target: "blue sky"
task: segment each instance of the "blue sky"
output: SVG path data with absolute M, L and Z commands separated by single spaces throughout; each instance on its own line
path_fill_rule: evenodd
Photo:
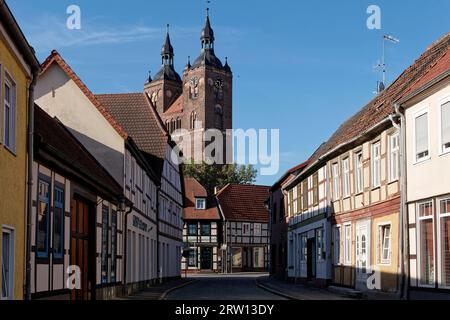
M 401 40 L 400 44 L 387 46 L 388 84 L 422 53 L 431 43 L 450 30 L 450 0 L 416 1 L 353 0 L 349 1 L 297 1 L 213 0 L 209 6 L 212 25 L 216 34 L 216 55 L 223 59 L 227 55 L 234 74 L 234 128 L 280 128 L 280 170 L 277 176 L 258 177 L 258 183 L 271 184 L 289 168 L 307 159 L 315 149 L 333 133 L 339 125 L 371 99 L 380 75 L 373 68 L 381 57 L 382 34 L 392 34 Z M 8 0 L 8 4 L 42 62 L 52 49 L 58 50 L 93 92 L 100 93 L 141 91 L 149 69 L 156 73 L 160 65 L 160 52 L 167 23 L 171 24 L 171 37 L 175 52 L 176 69 L 181 73 L 189 54 L 194 60 L 200 50 L 199 34 L 204 23 L 206 1 L 190 0 L 152 1 L 144 0 L 115 1 L 59 0 Z M 71 3 L 80 6 L 82 14 L 82 29 L 71 31 L 64 27 L 67 18 L 66 9 Z M 373 3 L 381 8 L 382 30 L 370 30 L 366 27 L 367 7 Z

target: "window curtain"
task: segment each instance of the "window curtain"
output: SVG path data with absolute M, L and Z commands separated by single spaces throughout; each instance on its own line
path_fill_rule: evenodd
M 450 143 L 450 102 L 448 102 L 442 106 L 442 114 L 441 118 L 442 128 L 442 144 L 444 145 Z
M 428 114 L 424 114 L 416 118 L 416 154 L 420 154 L 424 152 L 428 151 Z

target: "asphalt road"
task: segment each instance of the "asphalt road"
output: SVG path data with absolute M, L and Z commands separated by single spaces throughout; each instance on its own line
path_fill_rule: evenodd
M 196 282 L 173 292 L 166 297 L 167 300 L 229 300 L 233 301 L 240 300 L 285 300 L 284 298 L 266 291 L 258 287 L 255 282 L 255 278 L 261 276 L 261 274 L 253 274 L 240 275 L 237 274 L 233 275 L 212 275 L 192 276 L 189 278 L 197 280 Z

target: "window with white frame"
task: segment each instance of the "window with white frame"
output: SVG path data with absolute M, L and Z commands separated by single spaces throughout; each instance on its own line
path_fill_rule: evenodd
M 319 229 L 317 230 L 316 231 L 316 238 L 317 256 L 318 260 L 325 260 L 326 258 L 326 251 L 324 234 L 324 230 L 323 229 Z
M 344 242 L 344 263 L 347 265 L 351 265 L 352 261 L 352 224 L 348 224 L 344 226 L 345 237 Z
M 251 224 L 249 223 L 243 223 L 242 226 L 242 235 L 245 236 L 250 236 L 251 232 L 250 231 Z
M 416 161 L 421 161 L 426 159 L 429 157 L 429 153 L 428 118 L 428 113 L 425 112 L 415 117 L 415 143 Z
M 372 145 L 372 187 L 375 188 L 380 186 L 381 184 L 381 144 L 382 143 L 378 142 Z
M 307 235 L 302 235 L 301 238 L 301 260 L 303 261 L 307 261 L 307 243 L 308 239 Z
M 340 236 L 341 230 L 341 226 L 335 226 L 334 231 L 334 261 L 335 265 L 339 265 L 341 261 L 340 259 L 340 255 L 341 247 L 340 249 L 341 241 L 341 234 Z
M 378 260 L 379 264 L 390 264 L 391 262 L 391 224 L 382 224 L 384 225 L 379 225 L 378 230 Z
M 363 154 L 362 152 L 358 152 L 355 156 L 355 165 L 356 171 L 355 175 L 356 183 L 355 182 L 356 188 L 356 193 L 360 193 L 363 192 L 363 166 Z
M 196 209 L 199 210 L 205 210 L 206 208 L 206 199 L 204 198 L 196 198 Z
M 418 243 L 420 244 L 419 253 L 419 265 L 420 271 L 419 278 L 420 284 L 425 286 L 434 285 L 435 279 L 435 272 L 436 268 L 435 266 L 434 243 L 433 201 L 427 201 L 418 204 L 417 208 L 419 225 L 418 224 L 419 239 Z
M 346 197 L 350 196 L 350 175 L 349 158 L 347 158 L 342 161 L 343 171 L 343 196 Z
M 441 273 L 441 282 L 443 287 L 450 288 L 450 197 L 439 200 L 439 208 L 440 230 L 440 237 L 441 241 L 440 245 Z
M 11 77 L 7 73 L 4 78 L 4 115 L 3 119 L 4 137 L 4 145 L 9 149 L 14 152 L 16 151 L 16 87 Z
M 399 134 L 397 133 L 392 135 L 389 138 L 389 178 L 390 182 L 397 180 L 399 176 Z
M 442 148 L 441 152 L 449 152 L 450 150 L 450 101 L 447 102 L 441 106 L 441 140 Z
M 333 198 L 334 200 L 338 200 L 339 198 L 339 170 L 338 163 L 334 163 L 332 166 L 332 172 L 333 190 Z
M 1 276 L 2 274 L 1 282 L 2 286 L 1 295 L 1 299 L 9 300 L 13 300 L 14 288 L 14 233 L 13 229 L 2 227 L 2 244 L 1 267 Z

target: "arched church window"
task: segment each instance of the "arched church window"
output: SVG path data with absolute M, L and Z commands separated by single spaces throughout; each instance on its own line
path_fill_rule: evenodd
M 215 108 L 215 128 L 221 130 L 223 130 L 224 125 L 223 124 L 223 110 L 222 106 L 218 105 L 216 105 Z

